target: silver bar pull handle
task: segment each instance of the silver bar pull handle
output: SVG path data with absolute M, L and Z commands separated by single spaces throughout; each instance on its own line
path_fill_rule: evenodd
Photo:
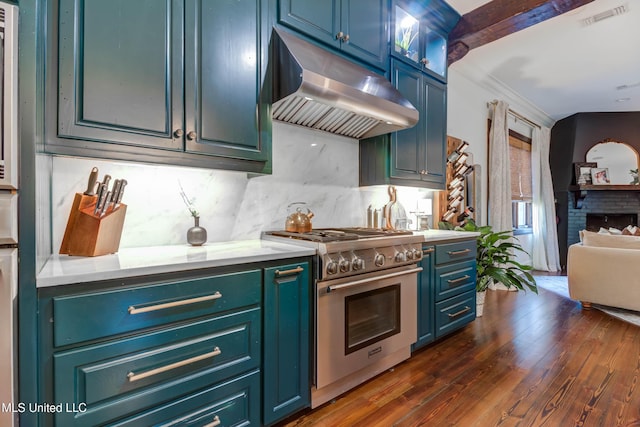
M 447 254 L 451 256 L 457 256 L 466 254 L 470 252 L 470 249 L 466 249 L 458 251 L 448 251 Z
M 446 281 L 450 284 L 456 284 L 467 280 L 471 277 L 468 275 L 466 275 L 459 278 L 450 280 L 452 279 L 450 279 Z
M 216 427 L 220 425 L 222 423 L 219 417 L 219 416 L 216 415 L 211 423 L 205 425 L 202 427 Z
M 424 269 L 421 267 L 417 267 L 412 269 L 408 270 L 401 271 L 378 276 L 365 279 L 357 280 L 343 284 L 327 286 L 326 291 L 328 293 L 337 290 L 361 285 L 372 282 L 381 280 L 419 272 Z
M 452 314 L 450 313 L 448 313 L 448 317 L 451 318 L 457 317 L 461 315 L 470 311 L 471 309 L 470 307 L 466 306 L 465 307 L 465 308 L 457 312 Z
M 429 248 L 424 250 L 423 251 L 423 255 L 425 255 L 435 252 L 435 249 L 433 248 Z
M 138 308 L 134 306 L 130 306 L 128 309 L 129 314 L 137 314 L 160 310 L 170 308 L 186 305 L 193 304 L 206 301 L 218 299 L 222 298 L 222 294 L 217 290 L 214 294 L 210 295 L 177 301 L 144 307 Z
M 132 382 L 140 380 L 165 372 L 195 363 L 202 360 L 220 355 L 222 352 L 219 347 L 215 347 L 213 351 L 167 365 L 137 374 L 133 372 L 128 372 L 127 377 L 129 382 Z
M 303 268 L 299 266 L 293 269 L 287 270 L 282 271 L 278 270 L 275 271 L 275 275 L 279 277 L 296 274 L 300 273 L 304 271 L 304 268 Z

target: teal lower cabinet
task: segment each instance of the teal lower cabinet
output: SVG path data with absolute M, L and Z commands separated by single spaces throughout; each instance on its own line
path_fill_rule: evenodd
M 418 275 L 418 308 L 417 312 L 418 318 L 418 334 L 417 341 L 413 346 L 413 350 L 420 348 L 434 341 L 435 337 L 434 298 L 433 277 L 434 247 L 431 245 L 423 247 L 423 255 L 419 265 L 423 270 Z
M 38 427 L 125 426 L 254 426 L 267 425 L 310 405 L 310 309 L 311 287 L 308 257 L 288 260 L 300 262 L 284 265 L 274 261 L 162 275 L 43 288 L 39 290 L 40 368 L 39 402 L 48 402 L 55 411 L 38 411 Z
M 476 252 L 475 239 L 470 239 L 448 243 L 427 244 L 423 246 L 423 257 L 419 264 L 423 269 L 418 278 L 418 336 L 412 350 L 416 350 L 466 325 L 476 318 L 476 295 L 475 288 L 476 266 L 475 256 Z
M 475 259 L 476 253 L 476 243 L 475 239 L 435 245 L 435 256 L 434 286 L 435 294 L 435 315 L 436 339 L 444 336 L 468 324 L 476 318 L 476 263 Z
M 263 421 L 265 425 L 271 424 L 293 413 L 310 405 L 310 364 L 311 284 L 309 278 L 309 264 L 305 262 L 268 268 L 264 270 L 264 306 L 263 365 Z
M 110 427 L 172 426 L 236 426 L 259 425 L 259 399 L 260 373 L 256 370 L 204 390 L 166 404 L 118 422 L 106 424 Z

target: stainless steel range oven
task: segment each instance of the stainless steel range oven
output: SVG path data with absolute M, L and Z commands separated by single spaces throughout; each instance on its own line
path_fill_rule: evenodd
M 308 233 L 268 232 L 268 238 L 287 237 L 293 243 L 317 247 L 318 257 L 315 285 L 315 364 L 314 386 L 311 391 L 313 409 L 410 357 L 412 344 L 417 340 L 417 275 L 422 269 L 416 265 L 422 256 L 422 236 L 414 236 L 411 232 L 356 228 L 314 230 Z

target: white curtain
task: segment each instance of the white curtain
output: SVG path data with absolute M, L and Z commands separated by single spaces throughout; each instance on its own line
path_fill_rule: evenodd
M 488 225 L 492 226 L 493 231 L 504 231 L 513 229 L 512 220 L 512 214 L 509 147 L 508 132 L 508 116 L 509 105 L 503 101 L 494 101 L 492 111 L 492 119 L 489 137 L 488 200 Z
M 532 138 L 532 152 L 531 156 L 533 201 L 533 252 L 532 256 L 534 269 L 554 272 L 560 270 L 559 256 L 554 195 L 549 161 L 550 143 L 550 129 L 545 127 L 540 128 L 534 127 Z

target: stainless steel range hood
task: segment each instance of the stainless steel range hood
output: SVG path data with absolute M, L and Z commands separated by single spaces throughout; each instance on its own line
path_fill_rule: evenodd
M 418 122 L 419 114 L 415 107 L 398 92 L 383 76 L 356 65 L 338 56 L 279 29 L 274 29 L 272 66 L 274 75 L 272 114 L 274 120 L 291 123 L 359 139 L 366 138 L 412 127 Z

